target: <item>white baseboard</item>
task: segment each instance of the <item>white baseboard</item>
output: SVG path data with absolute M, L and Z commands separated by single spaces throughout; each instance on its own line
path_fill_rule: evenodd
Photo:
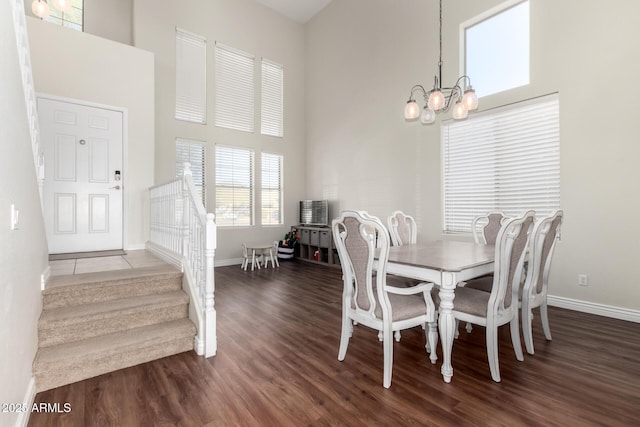
M 177 267 L 182 271 L 182 256 L 152 242 L 148 241 L 145 246 L 145 249 L 167 262 Z
M 227 266 L 236 265 L 241 265 L 243 261 L 243 258 L 235 258 L 237 259 L 232 259 L 222 260 L 216 259 L 214 262 L 214 266 L 217 267 Z
M 36 394 L 35 377 L 31 377 L 29 382 L 27 388 L 23 402 L 23 408 L 29 408 L 29 411 L 24 411 L 19 413 L 15 425 L 17 427 L 27 427 L 31 411 L 35 398 Z
M 41 274 L 41 291 L 45 289 L 46 285 L 47 282 L 51 275 L 51 269 L 49 265 L 47 263 L 47 265 Z
M 132 244 L 128 245 L 123 249 L 128 250 L 142 250 L 146 249 L 146 247 L 145 243 L 141 243 L 139 244 Z
M 567 298 L 549 295 L 548 296 L 548 305 L 572 310 L 592 314 L 629 321 L 637 323 L 640 323 L 640 310 L 636 310 L 583 301 Z
M 144 249 L 148 250 L 165 261 L 174 265 L 181 269 L 182 269 L 182 260 L 179 254 L 177 254 L 149 241 L 145 245 Z M 219 267 L 235 265 L 241 265 L 243 261 L 243 258 L 234 258 L 230 259 L 223 260 L 215 259 L 214 262 L 214 267 Z

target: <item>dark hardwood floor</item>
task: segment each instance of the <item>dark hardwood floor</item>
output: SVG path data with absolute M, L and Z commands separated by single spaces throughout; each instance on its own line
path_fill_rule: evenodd
M 216 268 L 216 304 L 218 316 L 218 354 L 209 360 L 188 352 L 37 394 L 35 402 L 70 404 L 70 413 L 32 413 L 29 426 L 384 426 L 474 426 L 478 425 L 499 426 L 537 425 L 544 426 L 639 426 L 640 414 L 640 324 L 632 323 L 550 307 L 551 342 L 545 341 L 538 318 L 534 319 L 535 354 L 520 362 L 515 359 L 507 326 L 502 328 L 499 340 L 502 383 L 492 382 L 485 351 L 484 328 L 478 327 L 469 335 L 462 328 L 453 350 L 454 377 L 450 384 L 443 383 L 439 363 L 432 365 L 425 350 L 424 332 L 419 328 L 403 332 L 401 342 L 394 345 L 394 365 L 391 389 L 382 388 L 382 348 L 375 331 L 356 325 L 344 362 L 337 361 L 341 319 L 341 272 L 337 269 L 290 261 L 276 270 L 242 271 L 239 266 Z

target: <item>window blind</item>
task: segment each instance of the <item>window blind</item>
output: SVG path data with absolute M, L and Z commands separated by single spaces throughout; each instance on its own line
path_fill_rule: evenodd
M 216 126 L 248 132 L 254 132 L 254 56 L 247 53 L 216 42 L 215 48 L 216 70 L 215 74 L 216 78 L 215 89 L 216 87 L 215 122 Z
M 283 137 L 283 88 L 284 70 L 282 65 L 276 63 L 263 58 L 261 67 L 262 75 L 261 121 L 261 134 L 279 137 Z
M 547 214 L 560 207 L 560 148 L 559 125 L 559 100 L 556 94 L 477 114 L 463 122 L 446 121 L 442 126 L 444 233 L 471 233 L 471 224 L 473 217 L 497 209 L 510 217 L 532 208 L 539 215 Z
M 283 156 L 274 154 L 262 153 L 261 162 L 261 219 L 262 225 L 276 225 L 283 224 L 282 207 L 283 203 L 282 178 Z
M 254 150 L 216 145 L 216 206 L 215 210 L 217 226 L 250 226 L 254 224 Z
M 196 190 L 200 196 L 204 206 L 206 206 L 206 151 L 204 142 L 178 138 L 176 140 L 176 151 L 175 155 L 176 161 L 176 177 L 182 177 L 184 173 L 184 163 L 189 162 L 191 166 L 193 183 Z
M 176 28 L 176 96 L 175 119 L 202 124 L 206 124 L 206 39 L 192 33 Z

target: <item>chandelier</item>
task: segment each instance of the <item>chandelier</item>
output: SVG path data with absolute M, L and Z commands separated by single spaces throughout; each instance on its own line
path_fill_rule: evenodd
M 434 77 L 434 85 L 432 90 L 428 91 L 421 85 L 414 85 L 411 89 L 410 96 L 405 107 L 404 114 L 406 120 L 414 120 L 420 117 L 420 121 L 424 124 L 431 124 L 435 122 L 436 112 L 447 111 L 453 104 L 453 118 L 458 120 L 465 119 L 470 111 L 477 109 L 478 105 L 478 99 L 469 77 L 465 75 L 459 77 L 453 87 L 442 87 L 442 0 L 439 1 L 439 50 L 440 54 L 438 63 L 439 75 Z M 425 101 L 425 105 L 421 112 L 419 105 L 413 98 L 414 92 L 421 91 Z
M 49 6 L 46 0 L 34 0 L 32 4 L 32 10 L 33 14 L 39 18 L 43 19 L 49 16 L 50 11 Z M 72 0 L 52 0 L 53 6 L 58 10 L 64 12 L 70 12 L 72 5 Z

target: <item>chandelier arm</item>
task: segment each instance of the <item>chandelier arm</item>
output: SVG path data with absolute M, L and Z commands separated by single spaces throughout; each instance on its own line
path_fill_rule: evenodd
M 419 84 L 417 84 L 413 86 L 411 90 L 412 94 L 416 91 L 414 90 L 420 89 L 423 93 L 423 95 L 427 93 L 427 92 L 423 86 Z
M 445 90 L 449 90 L 451 91 L 448 96 L 445 96 L 446 100 L 446 104 L 442 110 L 446 112 L 450 108 L 452 104 L 452 100 L 456 99 L 459 100 L 462 98 L 462 90 L 460 86 L 456 83 L 455 87 L 449 88 L 445 88 Z
M 409 99 L 411 100 L 413 99 L 413 95 L 416 90 L 421 90 L 423 95 L 425 99 L 428 98 L 428 94 L 424 87 L 418 83 L 411 88 L 410 97 Z
M 464 83 L 465 88 L 467 88 L 471 86 L 471 80 L 469 76 L 465 75 L 462 76 L 457 79 L 455 87 L 456 86 L 462 88 L 462 87 L 460 84 L 461 81 L 465 80 L 465 85 Z

